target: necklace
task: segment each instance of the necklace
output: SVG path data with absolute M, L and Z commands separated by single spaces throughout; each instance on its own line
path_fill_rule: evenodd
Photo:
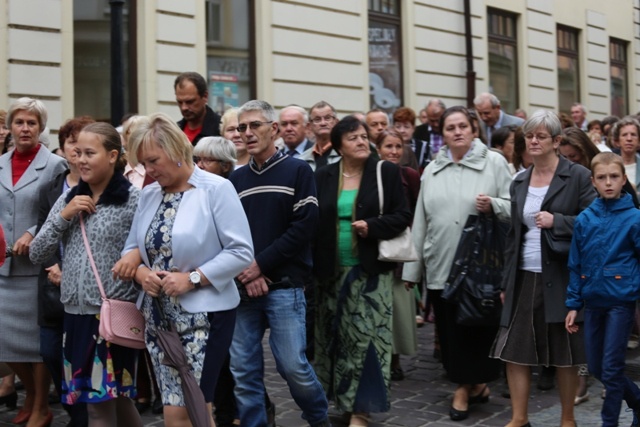
M 349 175 L 343 172 L 343 174 L 342 172 L 343 177 L 348 178 L 353 178 L 358 176 L 362 174 L 362 172 L 354 173 L 356 174 Z

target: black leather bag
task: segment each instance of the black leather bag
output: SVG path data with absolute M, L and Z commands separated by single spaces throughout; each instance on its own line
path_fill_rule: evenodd
M 552 254 L 563 257 L 568 257 L 571 245 L 572 236 L 557 236 L 549 229 L 542 229 L 542 233 L 544 240 Z
M 508 224 L 500 221 L 494 216 L 479 215 L 469 215 L 458 245 L 448 280 L 442 295 L 446 299 L 457 306 L 456 322 L 460 325 L 477 326 L 498 325 L 502 307 L 500 299 L 500 286 L 502 278 L 504 246 Z
M 62 323 L 64 316 L 64 307 L 60 300 L 60 290 L 59 286 L 56 286 L 47 281 L 40 290 L 41 294 L 41 302 L 40 307 L 42 320 L 47 323 Z

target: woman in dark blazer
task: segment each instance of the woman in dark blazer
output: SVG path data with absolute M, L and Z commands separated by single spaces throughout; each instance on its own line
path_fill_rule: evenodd
M 392 348 L 392 335 L 391 328 L 393 271 L 397 264 L 378 261 L 378 240 L 396 237 L 410 224 L 411 218 L 403 193 L 400 169 L 389 161 L 382 164 L 382 177 L 384 196 L 383 215 L 379 216 L 379 206 L 376 173 L 377 160 L 371 158 L 367 126 L 352 116 L 346 116 L 331 131 L 332 147 L 343 156 L 339 162 L 318 170 L 316 177 L 320 214 L 319 227 L 314 248 L 314 274 L 316 281 L 316 372 L 328 395 L 340 410 L 351 413 L 350 425 L 368 425 L 369 413 L 389 411 L 389 392 L 390 364 Z
M 507 362 L 507 375 L 511 396 L 513 412 L 509 427 L 528 426 L 528 403 L 531 366 L 555 366 L 562 407 L 562 427 L 574 426 L 573 406 L 577 384 L 577 365 L 586 363 L 582 334 L 568 334 L 564 328 L 566 291 L 569 278 L 567 259 L 575 218 L 597 195 L 591 184 L 589 170 L 558 155 L 557 151 L 562 137 L 561 124 L 555 113 L 541 110 L 533 114 L 523 126 L 528 153 L 534 164 L 515 178 L 511 186 L 512 225 L 508 235 L 503 280 L 503 309 L 501 327 L 492 350 L 492 356 Z

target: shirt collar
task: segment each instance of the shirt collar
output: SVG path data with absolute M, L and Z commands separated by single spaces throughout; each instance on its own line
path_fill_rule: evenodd
M 250 167 L 254 170 L 258 172 L 259 172 L 267 168 L 272 164 L 286 155 L 283 151 L 279 150 L 276 150 L 275 154 L 271 157 L 259 167 L 257 163 L 255 161 L 253 155 L 250 159 Z

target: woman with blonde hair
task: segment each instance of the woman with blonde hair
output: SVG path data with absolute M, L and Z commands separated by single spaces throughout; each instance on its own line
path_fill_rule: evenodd
M 235 169 L 245 165 L 249 162 L 250 156 L 246 148 L 246 145 L 243 141 L 240 134 L 237 130 L 238 124 L 238 108 L 229 108 L 223 115 L 221 119 L 220 130 L 222 136 L 228 140 L 232 141 L 236 148 L 236 153 L 237 159 Z
M 235 189 L 228 180 L 194 167 L 191 143 L 169 116 L 159 113 L 147 117 L 137 126 L 130 139 L 130 156 L 144 165 L 147 172 L 156 182 L 145 187 L 123 254 L 138 251 L 143 261 L 136 273 L 136 280 L 145 292 L 141 307 L 146 321 L 146 343 L 162 394 L 165 426 L 186 426 L 189 420 L 178 371 L 163 364 L 163 351 L 158 339 L 158 331 L 163 317 L 174 326 L 181 339 L 189 368 L 199 385 L 210 411 L 218 376 L 230 346 L 235 325 L 236 311 L 240 298 L 233 279 L 253 261 L 253 246 L 247 219 Z

